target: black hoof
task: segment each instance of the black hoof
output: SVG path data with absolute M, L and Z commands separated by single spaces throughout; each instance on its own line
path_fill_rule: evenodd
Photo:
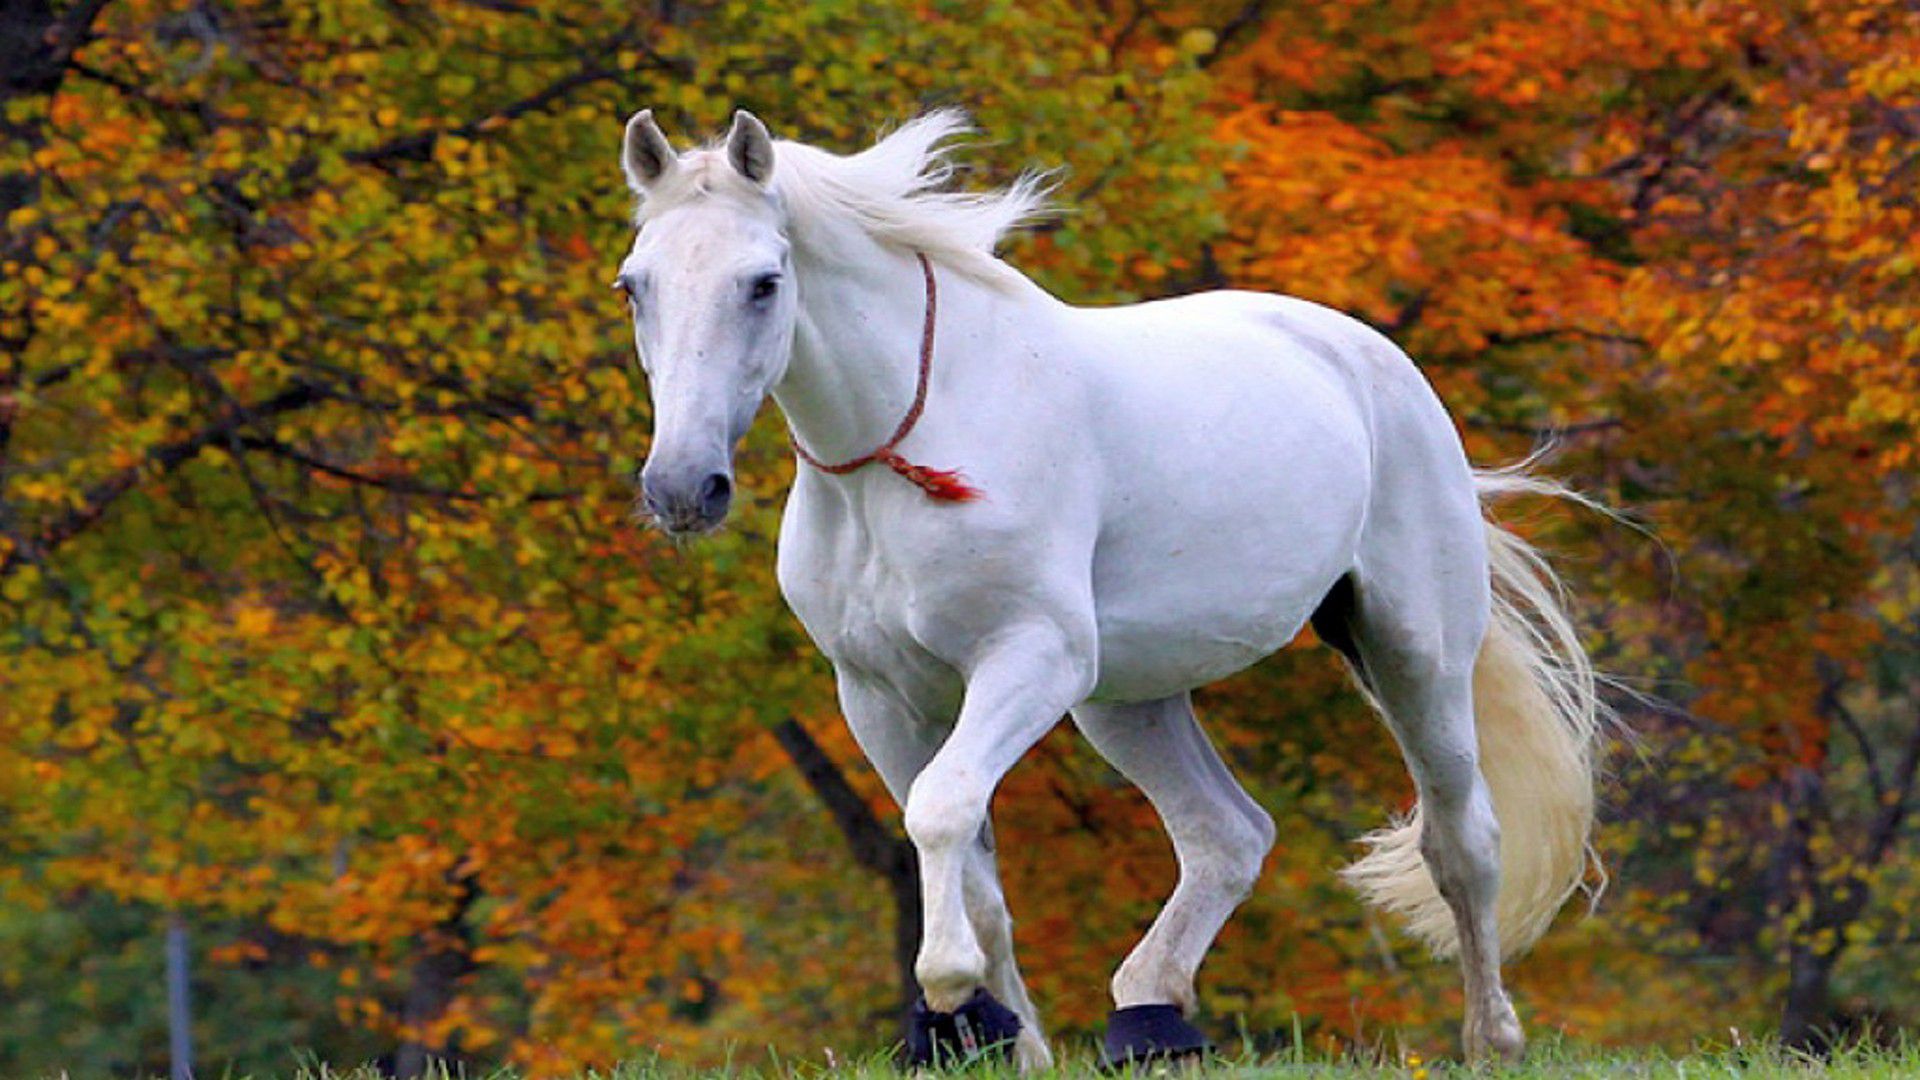
M 905 1056 L 908 1066 L 931 1068 L 960 1068 L 985 1060 L 1011 1060 L 1015 1038 L 1021 1029 L 1019 1017 L 982 988 L 954 1012 L 937 1012 L 931 1009 L 923 998 L 915 1004 L 911 1015 Z
M 1109 1069 L 1120 1069 L 1138 1065 L 1202 1057 L 1214 1048 L 1197 1028 L 1186 1022 L 1179 1007 L 1171 1004 L 1148 1004 L 1118 1009 L 1110 1015 L 1103 1043 L 1103 1064 Z

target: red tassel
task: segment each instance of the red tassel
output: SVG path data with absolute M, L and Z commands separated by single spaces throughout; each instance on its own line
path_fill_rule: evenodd
M 959 470 L 938 470 L 910 463 L 896 454 L 889 452 L 881 459 L 896 473 L 922 489 L 931 498 L 944 501 L 969 502 L 980 499 L 984 492 L 967 484 Z

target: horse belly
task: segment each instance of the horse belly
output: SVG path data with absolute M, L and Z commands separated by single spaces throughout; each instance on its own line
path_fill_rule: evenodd
M 1310 606 L 1306 611 L 1274 610 L 1268 619 L 1221 620 L 1205 634 L 1195 634 L 1184 628 L 1143 623 L 1101 628 L 1101 677 L 1090 700 L 1109 703 L 1157 700 L 1221 679 L 1246 669 L 1287 644 L 1311 612 Z
M 1296 469 L 1225 489 L 1207 489 L 1165 517 L 1127 520 L 1110 529 L 1095 553 L 1094 591 L 1101 652 L 1099 696 L 1109 700 L 1146 700 L 1181 692 L 1242 670 L 1290 643 L 1341 576 L 1353 570 L 1366 515 L 1369 481 L 1364 448 L 1335 454 L 1298 453 L 1291 460 Z
M 1332 586 L 1351 563 L 1346 545 L 1324 545 L 1316 558 L 1295 547 L 1276 545 L 1263 552 L 1229 551 L 1198 541 L 1173 546 L 1157 558 L 1140 560 L 1122 570 L 1110 559 L 1096 577 L 1101 674 L 1093 699 L 1105 701 L 1151 700 L 1188 690 L 1241 671 L 1290 643 Z

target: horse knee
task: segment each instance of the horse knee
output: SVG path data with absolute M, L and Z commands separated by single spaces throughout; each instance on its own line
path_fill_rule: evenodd
M 964 776 L 938 773 L 930 766 L 915 780 L 909 793 L 904 813 L 904 826 L 911 841 L 923 851 L 950 849 L 975 841 L 985 824 L 990 790 Z

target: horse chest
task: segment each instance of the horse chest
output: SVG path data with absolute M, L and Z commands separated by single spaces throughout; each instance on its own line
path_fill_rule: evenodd
M 877 587 L 870 575 L 855 575 L 852 580 L 861 584 L 828 584 L 795 604 L 795 609 L 823 652 L 836 663 L 852 665 L 865 670 L 887 670 L 926 661 L 926 651 L 911 632 L 909 609 L 897 589 Z
M 909 683 L 945 683 L 955 678 L 951 664 L 931 650 L 915 614 L 921 611 L 925 590 L 915 566 L 898 551 L 841 522 L 820 521 L 808 529 L 783 528 L 778 575 L 786 600 L 822 652 L 837 665 L 876 675 L 883 673 Z

